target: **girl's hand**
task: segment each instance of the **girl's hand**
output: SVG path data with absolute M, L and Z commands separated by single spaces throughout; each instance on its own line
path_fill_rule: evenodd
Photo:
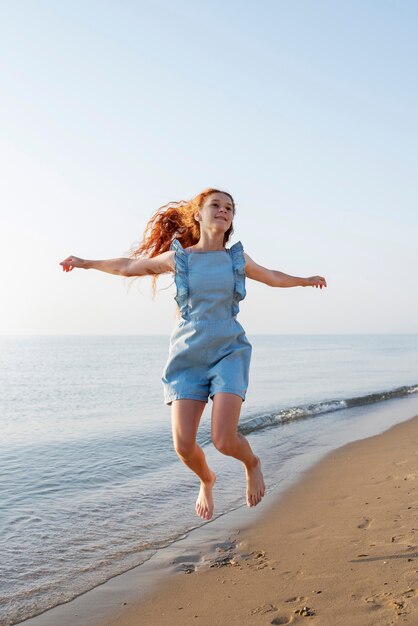
M 320 287 L 320 289 L 327 286 L 325 278 L 320 276 L 313 276 L 306 279 L 308 284 L 304 285 L 305 286 Z
M 71 271 L 75 268 L 82 268 L 87 269 L 85 265 L 85 260 L 74 256 L 69 256 L 59 264 L 63 267 L 63 271 L 67 272 Z

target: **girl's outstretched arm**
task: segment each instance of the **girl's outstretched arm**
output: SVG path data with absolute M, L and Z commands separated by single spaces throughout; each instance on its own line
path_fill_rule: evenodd
M 304 278 L 292 276 L 276 270 L 269 269 L 255 263 L 248 254 L 244 252 L 244 256 L 246 261 L 245 272 L 247 277 L 266 284 L 273 287 L 285 287 L 304 286 L 320 287 L 320 289 L 327 286 L 325 278 L 321 276 L 313 276 Z
M 140 258 L 127 258 L 123 257 L 119 258 L 104 260 L 88 260 L 73 256 L 68 257 L 60 263 L 65 272 L 71 271 L 75 268 L 90 269 L 94 269 L 117 275 L 128 277 L 133 276 L 140 276 L 150 274 L 159 274 L 174 271 L 174 251 L 170 250 L 161 254 L 151 258 L 144 257 Z

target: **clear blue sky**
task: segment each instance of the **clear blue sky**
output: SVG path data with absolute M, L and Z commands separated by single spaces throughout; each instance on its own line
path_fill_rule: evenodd
M 0 267 L 2 290 L 0 334 L 169 333 L 174 323 L 174 286 L 168 274 L 159 280 L 164 289 L 152 301 L 150 278 L 139 279 L 128 291 L 128 280 L 92 270 L 63 273 L 58 262 L 71 254 L 92 259 L 122 257 L 140 240 L 148 218 L 160 206 L 172 200 L 187 199 L 211 185 L 233 194 L 237 205 L 234 236 L 257 263 L 298 276 L 325 275 L 327 290 L 307 288 L 275 289 L 247 280 L 247 299 L 241 303 L 240 320 L 249 333 L 291 333 L 418 332 L 418 210 L 417 154 L 418 142 L 418 4 L 412 1 L 228 1 L 24 1 L 0 3 L 0 167 Z

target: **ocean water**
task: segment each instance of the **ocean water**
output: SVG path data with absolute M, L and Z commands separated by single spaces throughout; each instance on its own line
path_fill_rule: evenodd
M 168 336 L 12 336 L 0 338 L 0 543 L 0 624 L 13 625 L 69 600 L 148 559 L 153 554 L 204 522 L 193 513 L 199 481 L 178 459 L 171 442 L 170 407 L 164 405 L 160 378 L 168 353 Z M 249 391 L 242 409 L 239 428 L 262 459 L 268 491 L 278 488 L 285 463 L 318 446 L 338 445 L 336 434 L 344 429 L 355 440 L 370 415 L 370 407 L 418 397 L 418 335 L 359 335 L 287 336 L 247 335 L 253 346 Z M 217 452 L 210 441 L 210 401 L 203 414 L 197 438 L 218 477 L 214 518 L 245 505 L 245 477 L 242 464 Z

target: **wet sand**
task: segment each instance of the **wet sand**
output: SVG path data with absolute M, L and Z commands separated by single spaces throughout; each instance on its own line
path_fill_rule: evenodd
M 324 626 L 388 626 L 394 624 L 418 625 L 418 415 L 378 435 L 350 443 L 330 453 L 310 469 L 258 518 L 255 523 L 241 529 L 235 536 L 218 547 L 215 558 L 199 567 L 199 555 L 184 554 L 177 559 L 178 572 L 139 601 L 126 603 L 110 618 L 101 621 L 102 626 L 152 626 L 202 624 L 206 626 L 228 624 L 298 624 L 315 623 Z

